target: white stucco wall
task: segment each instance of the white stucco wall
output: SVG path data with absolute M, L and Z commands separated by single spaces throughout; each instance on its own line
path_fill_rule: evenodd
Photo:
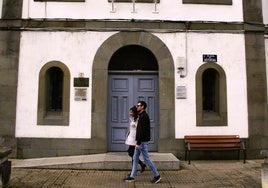
M 262 0 L 263 4 L 262 2 L 263 18 L 263 20 L 265 25 L 268 25 L 268 0 Z M 268 35 L 266 35 L 265 38 L 265 45 L 266 61 L 266 77 L 267 81 L 266 79 L 267 83 L 267 100 L 268 98 Z M 268 104 L 268 99 L 267 101 L 267 106 Z
M 2 17 L 2 12 L 3 6 L 2 8 L 3 2 L 3 0 L 0 0 L 0 20 Z
M 262 4 L 263 18 L 264 24 L 268 24 L 268 0 L 262 0 Z
M 22 32 L 21 36 L 19 66 L 19 75 L 17 101 L 16 130 L 16 137 L 36 137 L 59 138 L 91 138 L 91 106 L 92 62 L 98 47 L 114 32 L 79 32 L 75 33 L 69 32 Z M 244 39 L 243 34 L 219 34 L 183 33 L 153 33 L 158 37 L 167 45 L 173 57 L 176 64 L 183 64 L 187 61 L 187 76 L 181 79 L 175 71 L 175 85 L 186 85 L 187 91 L 187 99 L 175 99 L 175 122 L 176 138 L 182 138 L 186 134 L 238 134 L 242 137 L 248 137 L 246 77 L 245 62 Z M 228 122 L 228 126 L 222 127 L 196 127 L 195 75 L 199 67 L 203 64 L 202 59 L 202 54 L 218 54 L 218 63 L 225 71 L 227 80 Z M 43 126 L 37 125 L 38 78 L 40 70 L 45 63 L 55 60 L 62 62 L 69 68 L 71 75 L 70 112 L 70 126 Z M 82 71 L 85 77 L 90 77 L 90 84 L 88 90 L 88 101 L 74 101 L 74 95 L 73 78 L 78 76 Z
M 79 3 L 75 2 L 34 2 L 34 0 L 23 0 L 23 11 L 22 18 L 60 18 L 83 19 L 133 19 L 160 20 L 176 20 L 181 21 L 186 20 L 219 21 L 225 21 L 229 22 L 236 21 L 242 21 L 243 17 L 242 0 L 233 0 L 233 5 L 218 5 L 182 4 L 182 1 L 174 0 L 161 0 L 160 4 L 157 4 L 157 9 L 158 13 L 153 13 L 155 9 L 154 4 L 150 3 L 135 3 L 136 13 L 133 13 L 133 3 L 116 3 L 114 4 L 116 12 L 111 13 L 112 8 L 112 4 L 107 1 L 109 0 L 88 0 Z
M 265 47 L 266 61 L 266 75 L 267 89 L 267 108 L 268 106 L 268 35 L 266 35 L 265 38 Z
M 16 137 L 37 137 L 60 138 L 91 138 L 91 132 L 91 72 L 92 62 L 98 46 L 111 34 L 102 32 L 101 35 L 93 32 L 89 33 L 80 32 L 76 33 L 56 32 L 22 32 L 21 36 L 20 51 L 18 85 L 17 104 L 16 127 Z M 70 100 L 70 119 L 69 126 L 51 126 L 37 125 L 38 83 L 39 73 L 42 66 L 51 61 L 59 61 L 65 64 L 69 69 L 71 75 Z M 79 76 L 79 73 L 84 73 L 84 77 L 89 77 L 88 100 L 86 101 L 74 101 L 74 95 L 73 78 Z
M 176 85 L 182 85 L 186 86 L 187 94 L 187 99 L 175 99 L 176 113 L 175 111 L 176 133 L 176 138 L 182 138 L 188 134 L 237 134 L 243 137 L 248 137 L 247 93 L 246 80 L 246 68 L 245 63 L 244 38 L 244 34 L 215 34 L 211 33 L 209 34 L 190 33 L 186 34 L 177 34 L 177 36 L 172 36 L 163 34 L 159 35 L 171 51 L 173 55 L 176 64 L 181 64 L 181 61 L 187 61 L 187 76 L 184 78 L 180 78 L 176 72 Z M 218 58 L 218 64 L 223 68 L 226 74 L 227 90 L 227 100 L 228 122 L 228 126 L 210 127 L 196 127 L 196 99 L 195 78 L 197 70 L 204 62 L 202 62 L 202 54 L 216 54 Z M 187 53 L 185 50 L 186 49 L 184 44 L 187 44 Z M 187 38 L 187 43 L 185 41 Z

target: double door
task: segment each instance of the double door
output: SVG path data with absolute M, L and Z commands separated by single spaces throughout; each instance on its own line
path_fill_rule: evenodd
M 133 106 L 137 104 L 137 101 L 142 100 L 147 103 L 146 113 L 147 112 L 150 118 L 151 130 L 151 139 L 149 143 L 149 151 L 157 151 L 158 125 L 158 75 L 123 75 L 109 75 L 108 87 L 108 104 L 107 119 L 108 151 L 126 151 L 128 147 L 125 143 L 126 138 L 129 127 L 129 109 Z

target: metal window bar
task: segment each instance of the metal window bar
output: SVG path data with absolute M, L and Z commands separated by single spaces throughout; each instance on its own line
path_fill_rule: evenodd
M 136 13 L 137 12 L 136 9 L 135 5 L 136 1 L 137 0 L 132 0 L 133 6 L 132 13 Z
M 114 13 L 116 12 L 114 4 L 114 0 L 111 0 L 112 10 L 109 12 Z
M 157 4 L 158 0 L 154 0 L 154 9 L 153 13 L 159 13 L 159 11 L 157 11 Z

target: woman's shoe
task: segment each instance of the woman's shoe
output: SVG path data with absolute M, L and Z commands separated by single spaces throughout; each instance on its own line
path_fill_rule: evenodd
M 142 164 L 140 172 L 143 173 L 145 171 L 146 165 L 144 164 Z

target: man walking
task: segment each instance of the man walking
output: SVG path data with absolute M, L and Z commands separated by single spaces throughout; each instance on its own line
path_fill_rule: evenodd
M 137 126 L 136 135 L 136 139 L 137 143 L 135 147 L 135 150 L 133 158 L 133 162 L 132 171 L 129 177 L 124 180 L 127 182 L 134 182 L 137 170 L 139 158 L 140 154 L 142 154 L 144 159 L 144 161 L 150 168 L 153 172 L 154 174 L 154 178 L 152 179 L 152 183 L 158 183 L 161 179 L 161 178 L 155 166 L 152 162 L 149 156 L 148 151 L 148 143 L 150 140 L 150 120 L 148 115 L 145 110 L 147 106 L 147 104 L 143 101 L 138 101 L 137 105 L 137 109 L 139 113 L 139 117 Z

